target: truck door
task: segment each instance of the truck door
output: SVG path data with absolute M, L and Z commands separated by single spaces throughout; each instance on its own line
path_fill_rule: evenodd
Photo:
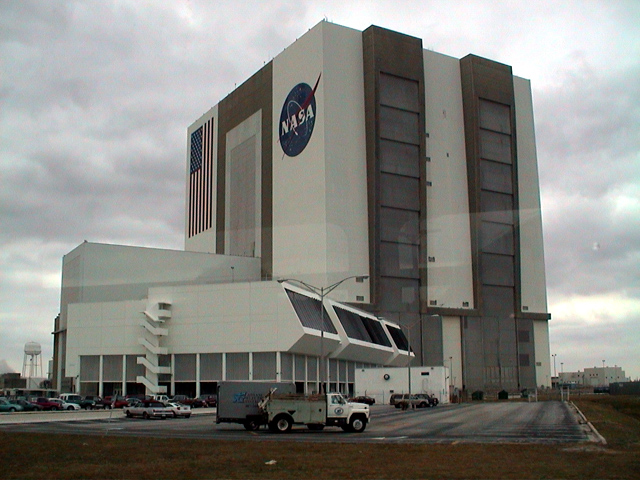
M 346 418 L 348 414 L 346 407 L 346 401 L 342 395 L 330 395 L 328 399 L 328 403 L 327 418 Z

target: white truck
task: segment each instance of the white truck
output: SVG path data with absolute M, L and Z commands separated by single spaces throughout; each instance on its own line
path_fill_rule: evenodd
M 369 405 L 358 403 L 350 403 L 339 393 L 332 393 L 316 395 L 288 394 L 278 393 L 273 388 L 258 405 L 270 430 L 274 432 L 282 433 L 289 432 L 294 424 L 304 424 L 311 430 L 321 430 L 326 426 L 340 426 L 344 431 L 360 433 L 364 431 L 370 419 L 370 412 Z
M 218 384 L 217 400 L 216 423 L 235 423 L 242 424 L 247 430 L 252 431 L 259 429 L 261 425 L 266 424 L 265 416 L 257 405 L 271 389 L 275 389 L 279 392 L 286 393 L 295 393 L 296 389 L 294 383 L 280 382 L 242 381 L 226 381 Z

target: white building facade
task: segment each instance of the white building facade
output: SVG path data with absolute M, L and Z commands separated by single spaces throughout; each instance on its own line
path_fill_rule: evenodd
M 527 80 L 513 76 L 509 66 L 471 55 L 459 60 L 422 48 L 422 40 L 375 26 L 362 32 L 322 21 L 188 127 L 186 168 L 185 251 L 165 254 L 179 266 L 193 255 L 202 260 L 198 266 L 148 271 L 137 298 L 116 298 L 114 302 L 143 302 L 117 306 L 122 313 L 135 308 L 141 312 L 116 315 L 131 331 L 118 340 L 123 358 L 92 360 L 91 381 L 83 373 L 81 357 L 88 354 L 77 333 L 88 321 L 96 326 L 91 335 L 103 337 L 106 318 L 64 292 L 69 260 L 65 257 L 61 313 L 56 332 L 57 378 L 105 385 L 105 362 L 133 388 L 144 365 L 151 382 L 171 389 L 184 380 L 196 386 L 225 379 L 238 354 L 247 354 L 240 379 L 250 379 L 264 365 L 274 365 L 277 380 L 299 370 L 298 354 L 305 358 L 304 391 L 313 390 L 313 358 L 327 357 L 329 379 L 346 379 L 341 388 L 352 388 L 351 374 L 362 365 L 405 366 L 411 349 L 413 365 L 448 366 L 459 390 L 513 390 L 550 385 L 549 337 L 540 204 L 531 89 Z M 336 332 L 306 330 L 299 314 L 296 325 L 289 293 L 300 282 L 319 287 L 341 283 L 326 297 L 361 320 L 329 312 Z M 225 331 L 228 343 L 218 341 L 224 319 L 214 312 L 231 308 L 227 303 L 250 305 L 266 288 L 279 313 L 262 314 L 256 309 Z M 208 292 L 213 283 L 227 292 L 211 312 L 205 312 L 190 329 L 183 318 L 194 318 L 183 301 L 199 303 L 198 292 Z M 137 316 L 152 306 L 157 284 L 167 298 L 157 300 L 173 306 L 166 326 L 140 327 Z M 158 366 L 134 363 L 128 356 L 141 355 L 136 328 L 158 338 Z M 211 262 L 216 275 L 202 276 L 196 272 Z M 281 340 L 272 331 L 298 332 Z M 261 346 L 249 341 L 253 334 L 267 342 Z M 181 374 L 182 362 L 187 362 L 190 377 Z M 319 299 L 316 295 L 298 289 L 298 295 Z M 96 346 L 93 355 L 113 355 Z M 343 279 L 368 275 L 366 282 Z M 256 353 L 272 352 L 269 359 Z M 276 279 L 293 279 L 280 285 Z M 318 336 L 324 349 L 318 352 Z

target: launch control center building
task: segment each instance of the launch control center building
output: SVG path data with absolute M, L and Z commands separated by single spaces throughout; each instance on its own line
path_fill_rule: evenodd
M 61 309 L 54 331 L 54 378 L 57 388 L 95 394 L 162 393 L 195 395 L 213 392 L 222 380 L 278 380 L 295 382 L 300 391 L 317 391 L 322 376 L 333 390 L 354 392 L 355 369 L 379 366 L 441 365 L 450 369 L 450 386 L 468 392 L 524 389 L 550 385 L 549 335 L 539 186 L 530 81 L 514 76 L 509 66 L 472 55 L 459 59 L 424 49 L 420 39 L 373 26 L 363 32 L 321 21 L 188 127 L 187 144 L 184 252 L 84 242 L 63 258 Z

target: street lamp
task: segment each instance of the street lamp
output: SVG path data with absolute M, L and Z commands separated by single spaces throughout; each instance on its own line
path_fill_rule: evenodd
M 552 354 L 554 365 L 554 377 L 557 377 L 556 364 L 556 360 L 557 354 Z
M 324 351 L 324 332 L 325 328 L 324 307 L 324 297 L 330 293 L 344 282 L 351 279 L 355 279 L 357 283 L 361 283 L 370 277 L 367 275 L 362 275 L 360 276 L 349 276 L 335 283 L 325 287 L 317 287 L 300 280 L 292 278 L 278 279 L 278 283 L 290 282 L 294 282 L 303 286 L 306 290 L 319 296 L 321 303 L 321 337 L 320 348 L 321 368 L 320 372 L 321 390 L 326 394 L 328 381 L 327 374 L 326 361 Z
M 449 393 L 451 396 L 453 388 L 454 384 L 453 379 L 453 371 L 452 360 L 452 356 L 449 357 L 450 365 L 450 372 Z

